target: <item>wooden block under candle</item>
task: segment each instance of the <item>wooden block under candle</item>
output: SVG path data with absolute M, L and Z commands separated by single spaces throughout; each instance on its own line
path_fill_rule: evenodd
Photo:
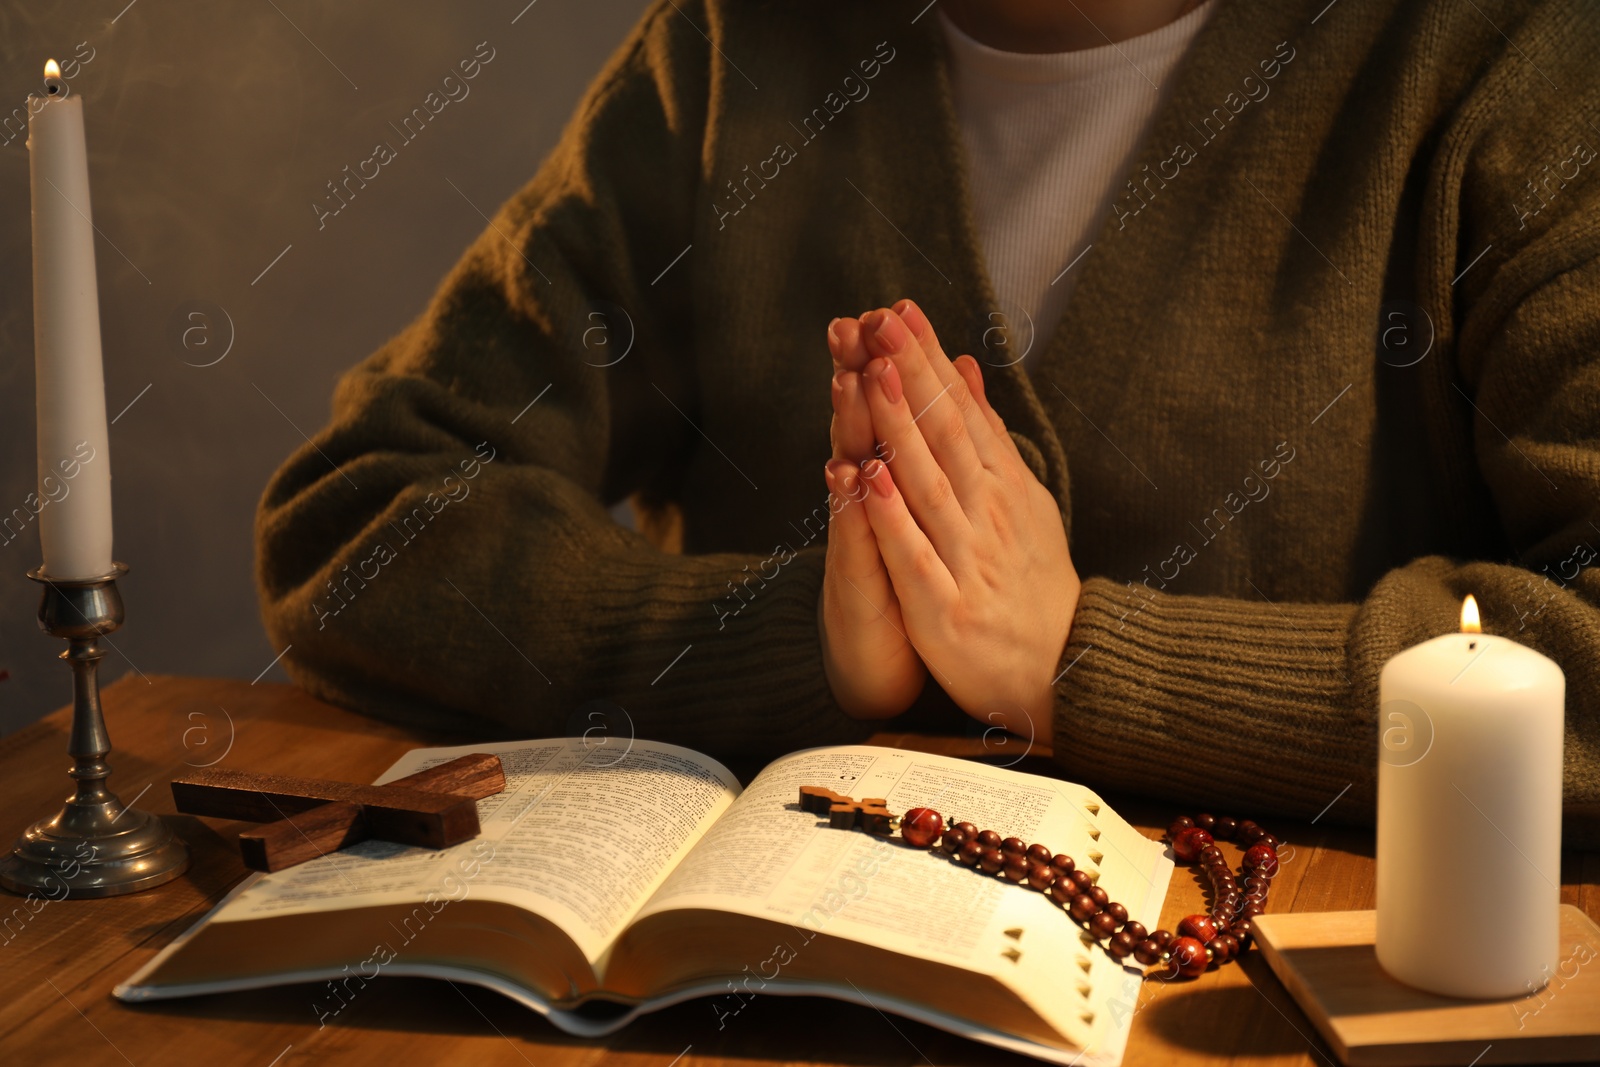
M 1278 913 L 1259 916 L 1254 923 L 1255 939 L 1264 958 L 1346 1067 L 1413 1067 L 1600 1061 L 1600 927 L 1576 906 L 1560 907 L 1560 961 L 1548 984 L 1539 992 L 1501 1000 L 1468 1000 L 1432 994 L 1404 985 L 1381 970 L 1375 952 L 1376 912 Z

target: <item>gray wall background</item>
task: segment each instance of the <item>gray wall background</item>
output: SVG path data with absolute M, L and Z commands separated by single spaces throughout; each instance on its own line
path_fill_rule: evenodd
M 253 586 L 251 529 L 256 500 L 277 464 L 326 421 L 335 378 L 418 315 L 443 275 L 504 199 L 529 178 L 554 143 L 584 89 L 641 14 L 646 0 L 497 0 L 454 5 L 406 0 L 353 0 L 335 5 L 306 0 L 88 0 L 0 5 L 0 113 L 24 108 L 47 58 L 81 57 L 69 87 L 85 100 L 108 408 L 117 558 L 132 568 L 121 584 L 129 618 L 102 663 L 102 680 L 161 673 L 287 680 L 260 625 Z M 29 183 L 25 137 L 12 122 L 0 155 L 0 514 L 20 505 L 35 487 Z M 0 545 L 0 672 L 0 733 L 10 733 L 70 699 L 70 675 L 55 658 L 65 645 L 36 629 L 37 587 L 23 575 L 40 561 L 37 533 Z M 390 131 L 482 43 L 495 50 L 491 63 L 408 144 Z M 312 204 L 381 140 L 397 145 L 398 156 L 320 231 Z

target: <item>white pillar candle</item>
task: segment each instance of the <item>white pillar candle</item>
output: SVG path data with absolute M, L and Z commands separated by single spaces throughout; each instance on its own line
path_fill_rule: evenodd
M 29 149 L 32 202 L 33 271 L 37 420 L 38 518 L 45 575 L 61 579 L 95 577 L 112 571 L 112 524 L 110 471 L 96 277 L 82 99 L 67 96 L 53 59 L 46 67 L 46 95 L 30 98 Z
M 1479 632 L 1477 603 L 1469 596 L 1462 609 L 1462 632 L 1438 637 L 1399 653 L 1386 664 L 1380 678 L 1380 761 L 1378 783 L 1376 954 L 1385 971 L 1406 984 L 1437 994 L 1468 998 L 1516 997 L 1544 987 L 1558 965 L 1560 857 L 1565 675 L 1553 661 L 1515 641 Z

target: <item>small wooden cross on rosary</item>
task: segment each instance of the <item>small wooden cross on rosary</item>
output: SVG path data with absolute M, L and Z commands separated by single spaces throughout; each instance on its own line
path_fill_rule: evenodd
M 481 832 L 476 801 L 505 790 L 505 775 L 498 755 L 473 753 L 379 786 L 212 768 L 171 782 L 175 804 L 180 813 L 268 824 L 238 836 L 244 866 L 259 871 L 277 871 L 370 838 L 441 849 L 471 839 Z
M 888 811 L 885 798 L 869 798 L 858 801 L 823 787 L 803 786 L 800 790 L 800 807 L 805 811 L 828 816 L 830 828 L 841 829 L 859 828 L 879 836 L 890 836 L 899 825 L 899 820 Z
M 1147 968 L 1146 977 L 1193 978 L 1246 952 L 1252 943 L 1254 917 L 1264 913 L 1271 882 L 1278 870 L 1278 839 L 1254 822 L 1204 814 L 1176 818 L 1166 834 L 1177 862 L 1201 865 L 1211 885 L 1213 903 L 1209 913 L 1191 914 L 1180 921 L 1175 932 L 1164 929 L 1149 931 L 1096 884 L 1098 874 L 1079 869 L 1071 856 L 1053 853 L 1048 847 L 944 817 L 931 808 L 917 807 L 897 816 L 887 809 L 884 797 L 857 801 L 820 786 L 801 786 L 798 805 L 805 811 L 827 816 L 832 829 L 861 829 L 881 837 L 899 833 L 910 847 L 937 850 L 956 863 L 1038 891 L 1060 905 L 1081 928 L 1121 964 L 1131 958 Z M 1236 841 L 1244 850 L 1238 878 L 1224 858 L 1217 839 Z

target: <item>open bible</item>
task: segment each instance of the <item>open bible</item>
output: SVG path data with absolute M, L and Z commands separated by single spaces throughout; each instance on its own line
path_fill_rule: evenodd
M 745 788 L 718 762 L 686 749 L 651 741 L 564 739 L 412 750 L 378 779 L 383 783 L 469 752 L 498 753 L 508 778 L 506 791 L 480 801 L 481 836 L 443 851 L 370 840 L 277 873 L 249 876 L 206 916 L 114 991 L 132 1002 L 308 981 L 308 1014 L 331 1023 L 365 984 L 386 973 L 469 981 L 511 996 L 573 1035 L 598 1036 L 620 1028 L 640 1013 L 699 996 L 720 1027 L 757 994 L 814 994 L 855 1001 L 1052 1062 L 1119 1063 L 1139 988 L 1138 972 L 1115 961 L 1047 897 L 890 838 L 834 829 L 798 805 L 799 786 L 815 784 L 858 797 L 884 797 L 894 811 L 923 806 L 1067 853 L 1139 921 L 1154 929 L 1172 870 L 1163 845 L 1146 838 L 1082 786 L 946 757 L 863 745 L 805 750 L 774 760 Z

